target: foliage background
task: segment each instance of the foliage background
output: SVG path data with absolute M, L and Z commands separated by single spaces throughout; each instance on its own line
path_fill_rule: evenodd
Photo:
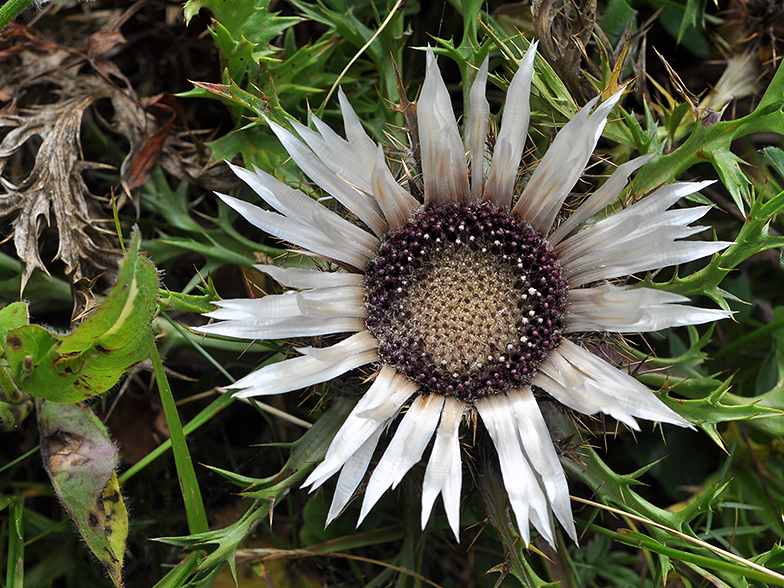
M 746 586 L 781 585 L 784 496 L 784 319 L 780 246 L 784 152 L 778 149 L 784 129 L 784 76 L 777 74 L 783 13 L 775 0 L 620 0 L 568 3 L 536 1 L 531 5 L 496 2 L 448 2 L 219 0 L 108 2 L 56 3 L 22 13 L 0 44 L 0 74 L 3 243 L 0 247 L 0 304 L 29 300 L 30 320 L 58 336 L 73 328 L 116 281 L 122 242 L 138 224 L 142 250 L 162 274 L 152 327 L 167 375 L 154 354 L 89 405 L 119 448 L 119 483 L 131 518 L 121 575 L 129 586 L 402 586 Z M 546 401 L 576 500 L 573 504 L 581 537 L 580 548 L 563 541 L 557 553 L 541 541 L 525 551 L 509 519 L 492 452 L 480 437 L 467 465 L 460 545 L 455 544 L 439 511 L 424 533 L 419 528 L 419 470 L 383 498 L 365 523 L 355 530 L 356 504 L 325 531 L 330 487 L 311 496 L 298 488 L 309 463 L 317 459 L 364 384 L 360 373 L 309 391 L 245 405 L 221 394 L 218 387 L 288 353 L 293 341 L 239 343 L 194 337 L 185 327 L 199 323 L 211 297 L 259 296 L 275 288 L 249 266 L 260 260 L 302 263 L 221 205 L 211 191 L 231 191 L 253 200 L 220 162 L 226 160 L 258 165 L 314 193 L 258 115 L 307 120 L 309 109 L 341 129 L 333 88 L 339 82 L 374 137 L 390 147 L 405 145 L 403 96 L 390 63 L 397 62 L 408 99 L 414 101 L 424 73 L 423 45 L 440 47 L 440 63 L 460 111 L 465 77 L 491 51 L 490 108 L 498 113 L 514 61 L 539 28 L 561 43 L 542 43 L 535 84 L 528 164 L 543 153 L 554 131 L 597 91 L 635 77 L 634 86 L 607 130 L 582 191 L 594 188 L 610 169 L 639 153 L 657 154 L 634 180 L 640 194 L 669 179 L 718 178 L 702 195 L 716 207 L 710 216 L 717 238 L 739 243 L 709 263 L 639 278 L 735 311 L 735 319 L 707 328 L 674 329 L 651 337 L 601 342 L 606 353 L 625 364 L 703 430 L 650 427 L 635 435 L 612 422 L 585 420 L 577 426 Z M 14 587 L 111 585 L 112 580 L 86 549 L 42 466 L 36 417 L 31 415 L 0 434 L 0 550 L 0 582 Z M 729 63 L 734 77 L 720 81 Z M 730 101 L 720 120 L 713 112 Z

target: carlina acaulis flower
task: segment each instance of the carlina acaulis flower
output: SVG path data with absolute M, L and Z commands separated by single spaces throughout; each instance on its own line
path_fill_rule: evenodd
M 300 348 L 300 356 L 263 367 L 231 385 L 239 398 L 279 394 L 325 382 L 365 365 L 377 369 L 373 380 L 332 441 L 326 455 L 304 483 L 313 491 L 339 472 L 327 522 L 338 516 L 363 482 L 381 436 L 393 424 L 398 425 L 365 485 L 360 522 L 387 489 L 396 487 L 410 468 L 430 449 L 422 490 L 422 527 L 440 493 L 454 536 L 459 537 L 462 468 L 460 444 L 461 423 L 478 415 L 495 446 L 509 499 L 526 545 L 530 540 L 529 522 L 554 546 L 553 514 L 573 540 L 577 540 L 565 475 L 532 388 L 540 389 L 575 411 L 606 414 L 637 430 L 637 418 L 691 426 L 645 386 L 569 338 L 591 332 L 636 333 L 727 318 L 730 313 L 687 306 L 688 298 L 655 289 L 622 285 L 616 278 L 699 259 L 724 249 L 731 243 L 686 240 L 706 227 L 690 225 L 709 211 L 709 206 L 669 209 L 684 196 L 698 192 L 711 182 L 668 184 L 604 219 L 600 213 L 620 195 L 632 173 L 650 158 L 640 157 L 622 165 L 564 221 L 554 226 L 562 207 L 583 172 L 621 91 L 601 102 L 595 97 L 559 132 L 520 194 L 514 190 L 530 118 L 529 98 L 536 44 L 527 51 L 511 82 L 491 160 L 485 165 L 490 110 L 485 94 L 489 62 L 482 64 L 471 89 L 466 138 L 460 135 L 448 93 L 431 49 L 417 110 L 425 202 L 418 201 L 391 175 L 382 148 L 370 139 L 342 91 L 339 95 L 346 140 L 314 116 L 314 130 L 291 120 L 298 137 L 272 121 L 267 121 L 294 161 L 317 184 L 361 222 L 361 227 L 263 171 L 232 168 L 276 213 L 228 196 L 220 197 L 255 226 L 340 269 L 331 271 L 262 265 L 256 266 L 288 289 L 284 294 L 216 302 L 218 309 L 206 315 L 218 321 L 197 329 L 201 333 L 256 340 L 345 334 L 345 338 L 331 346 Z

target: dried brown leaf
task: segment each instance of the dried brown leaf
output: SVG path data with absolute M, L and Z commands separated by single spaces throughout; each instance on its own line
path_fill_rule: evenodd
M 692 93 L 675 70 L 658 50 L 654 47 L 654 51 L 661 61 L 666 70 L 677 93 L 689 104 L 692 111 L 695 115 L 699 115 L 697 107 L 699 100 L 697 96 Z
M 93 286 L 100 275 L 111 285 L 121 255 L 114 247 L 117 238 L 108 230 L 112 226 L 106 205 L 109 194 L 91 195 L 82 172 L 100 165 L 86 160 L 80 147 L 83 114 L 99 101 L 109 102 L 111 108 L 92 109 L 91 115 L 114 136 L 124 136 L 130 147 L 121 166 L 117 205 L 121 208 L 139 187 L 144 184 L 157 164 L 176 177 L 212 189 L 229 190 L 237 179 L 226 177 L 225 166 L 208 167 L 210 152 L 198 139 L 198 134 L 187 131 L 185 114 L 173 95 L 164 94 L 140 101 L 127 78 L 111 59 L 126 42 L 118 27 L 143 4 L 142 0 L 125 11 L 107 13 L 100 31 L 90 32 L 93 20 L 85 24 L 74 47 L 59 45 L 28 26 L 11 25 L 0 40 L 0 101 L 6 102 L 0 115 L 0 217 L 13 219 L 15 251 L 24 263 L 22 291 L 36 267 L 47 273 L 47 260 L 42 260 L 38 249 L 46 228 L 56 231 L 60 239 L 55 257 L 63 262 L 76 298 L 74 316 L 91 307 Z
M 537 37 L 540 41 L 540 50 L 550 64 L 567 86 L 572 95 L 580 101 L 585 101 L 585 93 L 582 87 L 583 80 L 580 71 L 580 65 L 586 46 L 591 39 L 596 20 L 597 0 L 532 0 L 531 10 L 533 15 L 533 22 Z
M 120 253 L 112 248 L 111 240 L 100 230 L 101 215 L 82 175 L 84 170 L 99 166 L 81 159 L 80 135 L 83 112 L 98 100 L 109 98 L 116 100 L 119 92 L 98 78 L 83 76 L 72 78 L 56 103 L 33 107 L 23 114 L 0 116 L 0 128 L 10 129 L 0 144 L 0 173 L 4 172 L 9 161 L 24 150 L 35 149 L 35 162 L 30 172 L 20 181 L 3 176 L 0 188 L 0 217 L 14 216 L 14 240 L 18 256 L 24 263 L 22 290 L 35 268 L 48 272 L 39 255 L 38 240 L 45 226 L 56 228 L 59 238 L 57 257 L 66 265 L 66 271 L 74 283 L 84 278 L 90 279 L 104 272 L 115 273 Z

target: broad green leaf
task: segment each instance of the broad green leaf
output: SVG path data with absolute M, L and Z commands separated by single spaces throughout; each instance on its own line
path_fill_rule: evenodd
M 15 302 L 0 309 L 0 354 L 4 353 L 5 340 L 8 330 L 26 325 L 28 324 L 29 320 L 28 306 L 26 302 Z
M 117 449 L 110 439 L 106 428 L 90 409 L 80 404 L 63 404 L 40 399 L 37 405 L 43 463 L 58 496 L 88 547 L 105 568 L 116 587 L 122 587 L 122 571 L 128 527 L 128 515 L 120 491 L 115 471 L 117 463 Z
M 27 302 L 15 302 L 0 309 L 0 428 L 10 429 L 21 423 L 27 416 L 32 409 L 32 402 L 27 394 L 18 388 L 13 378 L 12 372 L 5 357 L 5 344 L 7 332 L 12 329 L 26 325 L 29 320 Z
M 92 345 L 99 349 L 117 350 L 128 347 L 129 339 L 134 337 L 149 324 L 157 313 L 158 275 L 153 264 L 139 253 L 140 243 L 140 234 L 136 231 L 125 258 L 121 264 L 122 269 L 118 277 L 117 283 L 92 314 L 80 324 L 76 330 L 63 338 L 58 351 L 63 355 L 86 350 Z
M 78 402 L 107 391 L 132 367 L 147 357 L 154 342 L 150 324 L 157 313 L 158 275 L 154 265 L 139 253 L 140 237 L 137 231 L 133 237 L 116 284 L 90 315 L 68 335 L 59 335 L 37 325 L 26 325 L 8 330 L 6 337 L 6 356 L 16 385 L 32 396 L 60 402 Z

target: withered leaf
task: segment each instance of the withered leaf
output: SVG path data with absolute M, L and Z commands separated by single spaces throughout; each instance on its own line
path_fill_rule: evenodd
M 211 189 L 228 190 L 237 179 L 226 175 L 225 166 L 208 167 L 210 152 L 193 133 L 175 128 L 186 125 L 184 113 L 173 96 L 163 95 L 140 101 L 122 72 L 109 58 L 125 41 L 114 25 L 92 35 L 82 51 L 64 48 L 45 39 L 30 28 L 12 25 L 0 43 L 0 101 L 9 100 L 0 112 L 0 133 L 5 133 L 0 145 L 0 218 L 13 218 L 14 238 L 17 254 L 24 264 L 22 292 L 35 268 L 47 271 L 48 260 L 39 256 L 39 242 L 46 227 L 56 230 L 60 240 L 55 258 L 63 262 L 76 296 L 75 317 L 92 305 L 92 290 L 95 279 L 101 275 L 110 285 L 114 282 L 120 257 L 106 205 L 109 190 L 99 195 L 104 201 L 103 208 L 96 195 L 90 193 L 82 172 L 100 165 L 86 160 L 81 151 L 80 138 L 83 114 L 98 101 L 109 101 L 111 108 L 93 112 L 99 124 L 128 140 L 129 149 L 120 169 L 122 190 L 118 190 L 117 207 L 122 207 L 158 164 L 178 179 L 190 181 Z M 117 26 L 134 10 L 130 9 L 116 19 Z M 101 114 L 110 110 L 112 115 L 104 119 Z M 6 47 L 8 41 L 14 41 L 16 45 Z M 27 164 L 32 153 L 35 161 Z
M 585 102 L 585 94 L 581 85 L 582 81 L 580 70 L 581 60 L 586 51 L 585 47 L 591 38 L 595 26 L 597 6 L 597 0 L 532 0 L 531 10 L 533 15 L 533 22 L 537 37 L 540 41 L 540 51 L 567 86 L 574 97 L 581 101 Z
M 170 131 L 175 122 L 185 124 L 186 115 L 175 99 L 171 94 L 164 93 L 142 101 L 143 105 L 156 116 L 160 125 L 158 129 L 148 137 L 141 149 L 127 158 L 122 167 L 122 183 L 125 190 L 130 192 L 146 183 L 159 160 Z
M 22 279 L 22 290 L 34 269 L 47 270 L 39 255 L 38 238 L 45 226 L 56 227 L 59 234 L 58 258 L 65 263 L 67 273 L 76 281 L 83 278 L 92 278 L 103 272 L 115 272 L 121 255 L 111 245 L 111 241 L 94 226 L 94 219 L 99 218 L 82 174 L 85 169 L 96 166 L 82 160 L 79 137 L 84 110 L 98 100 L 112 97 L 117 92 L 97 78 L 75 78 L 68 96 L 53 104 L 34 107 L 24 114 L 0 116 L 0 128 L 11 128 L 0 144 L 0 174 L 4 171 L 11 157 L 27 145 L 33 146 L 35 137 L 40 140 L 33 167 L 29 174 L 16 184 L 4 176 L 0 190 L 0 217 L 14 216 L 14 238 L 17 254 L 25 264 Z
M 117 449 L 109 437 L 107 429 L 90 409 L 80 404 L 71 405 L 39 400 L 36 404 L 40 434 L 43 463 L 58 497 L 90 550 L 105 568 L 115 586 L 122 588 L 122 571 L 129 525 L 128 514 L 123 501 L 115 471 L 117 464 Z

